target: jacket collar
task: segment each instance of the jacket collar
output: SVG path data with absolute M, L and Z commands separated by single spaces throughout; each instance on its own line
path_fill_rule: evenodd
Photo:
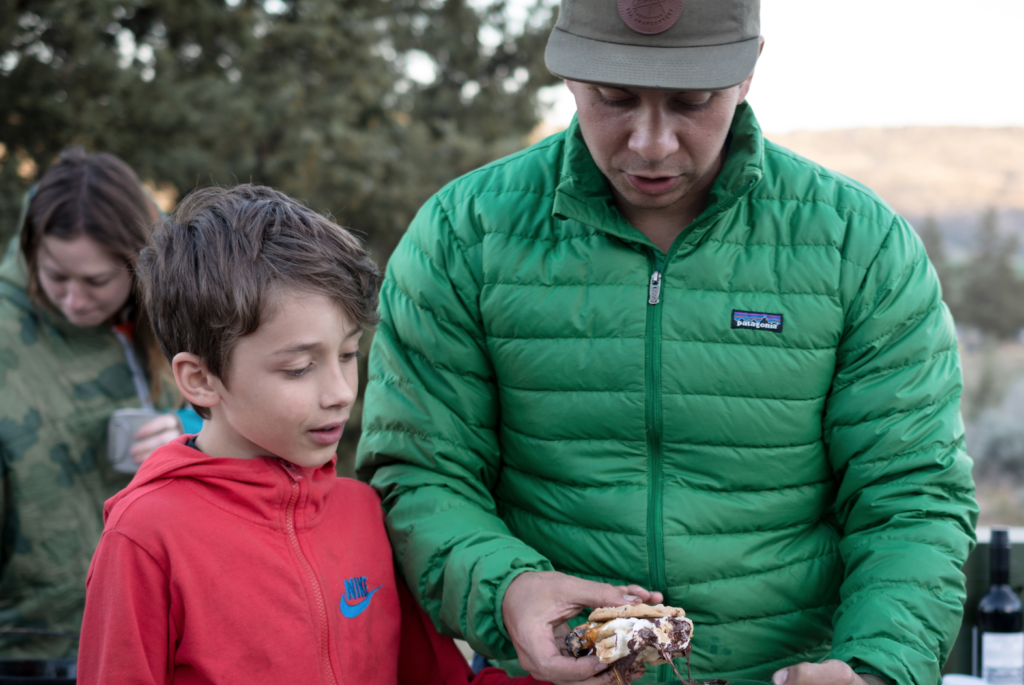
M 551 215 L 560 220 L 571 219 L 592 226 L 629 242 L 641 243 L 654 247 L 648 238 L 626 221 L 617 208 L 607 182 L 595 163 L 584 141 L 575 116 L 565 134 L 561 169 Z M 737 108 L 729 133 L 729 152 L 718 176 L 709 193 L 707 207 L 684 232 L 682 240 L 689 243 L 697 240 L 721 213 L 725 211 L 757 184 L 763 175 L 764 141 L 759 125 L 750 106 L 745 102 Z
M 104 507 L 104 521 L 110 517 L 117 503 L 148 484 L 171 479 L 180 479 L 189 483 L 199 496 L 221 509 L 247 520 L 275 528 L 284 528 L 286 510 L 295 491 L 295 526 L 299 528 L 315 525 L 326 507 L 328 496 L 336 484 L 335 457 L 319 468 L 307 468 L 296 466 L 275 457 L 259 457 L 252 459 L 239 459 L 210 456 L 185 444 L 191 436 L 183 435 L 154 452 L 142 465 L 128 487 L 107 501 Z

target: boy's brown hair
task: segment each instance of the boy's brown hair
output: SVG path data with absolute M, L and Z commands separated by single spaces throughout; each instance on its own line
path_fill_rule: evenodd
M 197 355 L 211 372 L 227 385 L 230 354 L 237 339 L 256 331 L 267 311 L 269 290 L 279 285 L 321 294 L 338 303 L 349 320 L 365 327 L 377 323 L 379 269 L 356 238 L 344 228 L 280 192 L 267 187 L 245 184 L 228 189 L 208 188 L 192 192 L 153 232 L 152 243 L 140 253 L 138 272 L 146 306 L 163 353 L 170 359 L 180 351 Z M 195 407 L 202 418 L 209 418 L 208 408 Z

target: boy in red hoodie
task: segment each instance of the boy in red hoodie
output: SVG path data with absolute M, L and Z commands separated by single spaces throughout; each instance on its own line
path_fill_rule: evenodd
M 153 245 L 142 252 L 139 267 L 147 308 L 179 389 L 206 421 L 199 435 L 180 438 L 147 458 L 129 487 L 105 504 L 105 531 L 90 567 L 79 660 L 78 683 L 268 684 L 341 684 L 491 685 L 536 682 L 489 668 L 474 676 L 451 639 L 438 635 L 395 572 L 379 499 L 369 486 L 335 476 L 335 449 L 356 397 L 358 345 L 363 329 L 376 322 L 378 271 L 358 241 L 338 225 L 271 189 L 250 185 L 193 192 L 155 232 Z

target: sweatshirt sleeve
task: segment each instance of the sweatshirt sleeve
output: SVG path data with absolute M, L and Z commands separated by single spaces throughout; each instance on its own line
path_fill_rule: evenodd
M 918 238 L 903 220 L 896 216 L 874 259 L 863 267 L 859 288 L 848 304 L 845 330 L 838 349 L 835 373 L 823 423 L 828 454 L 839 483 L 835 512 L 841 527 L 840 551 L 847 571 L 841 589 L 841 603 L 834 616 L 833 658 L 846 661 L 858 672 L 882 676 L 890 682 L 911 685 L 934 685 L 952 646 L 962 618 L 965 584 L 961 568 L 975 542 L 974 531 L 977 514 L 970 460 L 965 451 L 963 424 L 959 413 L 961 377 L 955 332 L 934 271 Z
M 166 575 L 153 558 L 134 542 L 114 529 L 104 533 L 91 564 L 87 580 L 86 601 L 79 652 L 78 681 L 80 685 L 99 685 L 109 683 L 129 683 L 143 685 L 170 683 L 171 678 L 170 647 L 178 637 L 169 613 L 170 594 Z
M 475 675 L 452 639 L 438 634 L 431 621 L 415 602 L 405 584 L 399 579 L 398 584 L 402 622 L 399 655 L 399 685 L 547 685 L 529 677 L 511 677 L 501 669 L 485 668 Z
M 480 274 L 471 257 L 480 248 L 455 235 L 442 202 L 435 196 L 420 211 L 390 261 L 381 296 L 381 319 L 371 350 L 362 434 L 357 462 L 359 478 L 369 481 L 382 495 L 395 556 L 414 595 L 442 632 L 464 637 L 475 650 L 491 658 L 511 658 L 516 656 L 501 619 L 501 601 L 508 585 L 520 572 L 553 568 L 542 555 L 512 535 L 498 515 L 492 492 L 500 467 L 497 390 L 479 310 Z

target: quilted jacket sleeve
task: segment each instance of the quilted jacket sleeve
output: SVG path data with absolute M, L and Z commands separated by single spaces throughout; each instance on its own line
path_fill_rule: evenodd
M 390 261 L 381 296 L 381 320 L 370 355 L 363 430 L 357 464 L 360 479 L 367 480 L 381 493 L 388 514 L 387 523 L 396 558 L 414 595 L 443 633 L 464 637 L 478 652 L 494 658 L 510 658 L 516 655 L 501 620 L 500 603 L 508 584 L 522 571 L 552 569 L 546 558 L 513 536 L 498 516 L 491 491 L 498 477 L 500 457 L 497 435 L 499 413 L 496 389 L 478 309 L 480 282 L 469 255 L 478 247 L 455 235 L 442 203 L 435 196 L 420 211 Z
M 935 685 L 960 625 L 966 585 L 960 569 L 974 544 L 974 527 L 977 515 L 970 461 L 964 449 L 964 433 L 959 411 L 961 377 L 954 329 L 934 272 L 915 233 L 897 216 L 873 259 L 859 268 L 859 288 L 846 300 L 846 326 L 837 354 L 836 370 L 823 424 L 832 466 L 840 484 L 836 507 L 842 535 L 840 547 L 846 570 L 835 626 L 831 657 L 849 662 L 857 672 L 877 674 L 898 685 Z

